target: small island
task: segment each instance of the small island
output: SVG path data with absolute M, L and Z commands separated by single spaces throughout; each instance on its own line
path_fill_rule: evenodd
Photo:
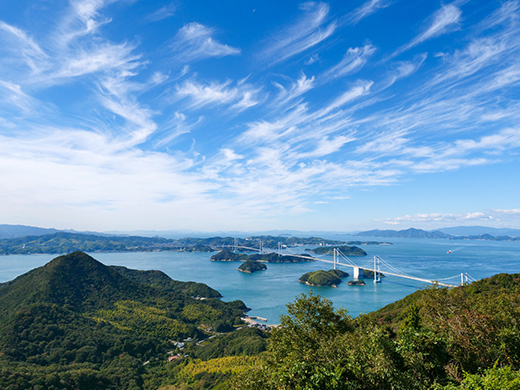
M 363 278 L 368 278 L 366 279 L 374 278 L 374 273 L 373 271 L 364 269 L 363 272 Z M 378 271 L 378 276 L 381 277 L 385 277 L 385 275 L 379 272 Z
M 318 247 L 313 249 L 309 249 L 309 251 L 316 254 L 333 255 L 334 249 L 338 249 L 343 255 L 348 256 L 365 256 L 368 254 L 364 250 L 360 248 L 355 246 L 350 246 L 345 245 L 336 247 L 330 246 L 326 246 Z
M 250 260 L 245 262 L 238 267 L 238 271 L 246 273 L 253 273 L 259 271 L 263 271 L 267 269 L 267 266 L 263 263 L 256 261 L 252 261 Z
M 364 286 L 367 284 L 362 280 L 352 280 L 347 282 L 348 285 L 360 286 Z
M 299 282 L 304 283 L 310 286 L 326 286 L 335 287 L 341 283 L 341 279 L 350 275 L 343 271 L 337 269 L 328 271 L 321 270 L 313 272 L 309 272 L 305 274 L 300 277 Z

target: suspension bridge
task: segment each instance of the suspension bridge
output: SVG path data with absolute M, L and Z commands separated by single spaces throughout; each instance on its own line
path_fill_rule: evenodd
M 233 245 L 223 245 L 223 247 L 231 247 L 234 251 L 243 250 L 259 252 L 261 254 L 276 253 L 280 256 L 284 256 L 299 257 L 308 261 L 311 260 L 332 264 L 334 269 L 341 267 L 348 267 L 353 269 L 353 275 L 354 279 L 364 278 L 365 271 L 368 271 L 375 284 L 381 282 L 381 276 L 392 276 L 445 287 L 454 287 L 464 285 L 476 280 L 466 273 L 461 273 L 450 277 L 434 280 L 414 276 L 406 273 L 398 269 L 379 256 L 373 256 L 373 258 L 361 265 L 357 264 L 344 254 L 337 248 L 333 247 L 333 260 L 325 258 L 311 256 L 291 253 L 286 253 L 291 249 L 284 245 L 278 242 L 278 247 L 275 249 L 264 246 L 261 241 L 259 247 L 251 247 L 238 244 L 238 240 L 236 238 Z

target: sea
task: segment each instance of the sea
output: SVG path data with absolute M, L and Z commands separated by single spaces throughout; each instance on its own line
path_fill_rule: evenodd
M 355 317 L 381 308 L 427 286 L 425 282 L 388 275 L 379 283 L 374 283 L 372 279 L 365 279 L 365 286 L 348 286 L 347 281 L 353 278 L 349 277 L 336 287 L 310 287 L 297 281 L 306 272 L 332 269 L 332 264 L 322 262 L 286 263 L 267 263 L 267 270 L 249 274 L 237 271 L 238 262 L 210 262 L 211 253 L 165 252 L 134 252 L 129 253 L 89 253 L 93 257 L 106 265 L 114 265 L 143 270 L 161 270 L 175 280 L 202 282 L 219 291 L 223 296 L 224 301 L 241 300 L 251 309 L 247 314 L 267 319 L 266 324 L 278 324 L 281 316 L 287 314 L 287 304 L 292 302 L 300 295 L 312 290 L 316 294 L 330 299 L 335 307 L 347 309 L 350 316 Z M 445 281 L 451 284 L 461 283 L 461 275 L 467 275 L 470 281 L 490 277 L 499 273 L 520 273 L 520 242 L 500 241 L 385 238 L 392 245 L 359 245 L 369 254 L 364 257 L 349 257 L 357 265 L 372 268 L 374 255 L 383 259 L 380 266 L 383 274 L 387 271 L 435 281 Z M 0 257 L 0 283 L 7 282 L 32 269 L 45 264 L 58 255 L 12 255 Z M 289 250 L 288 254 L 308 253 L 308 247 L 296 247 Z M 342 237 L 346 240 L 377 240 L 373 238 L 354 237 Z M 338 266 L 344 271 L 352 274 L 352 267 Z M 332 261 L 333 256 L 320 256 L 324 259 Z

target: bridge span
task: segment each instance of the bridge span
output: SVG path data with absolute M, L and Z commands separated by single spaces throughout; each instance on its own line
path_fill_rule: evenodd
M 374 256 L 370 265 L 358 265 L 345 255 L 337 248 L 333 248 L 333 260 L 298 254 L 284 253 L 284 248 L 287 249 L 287 247 L 279 242 L 276 250 L 265 247 L 260 243 L 260 248 L 244 246 L 240 246 L 236 244 L 232 246 L 235 251 L 239 249 L 243 249 L 251 251 L 256 251 L 261 254 L 276 253 L 280 256 L 284 256 L 299 257 L 308 260 L 318 261 L 326 263 L 332 264 L 335 270 L 339 266 L 353 268 L 353 279 L 363 278 L 363 274 L 365 270 L 371 272 L 373 275 L 374 284 L 381 281 L 381 275 L 386 276 L 392 276 L 445 287 L 454 287 L 466 284 L 473 279 L 466 272 L 438 280 L 433 280 L 409 275 L 397 269 L 379 256 Z M 448 283 L 451 279 L 455 282 Z

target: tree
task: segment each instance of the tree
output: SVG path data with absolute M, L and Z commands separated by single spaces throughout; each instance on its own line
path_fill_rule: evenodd
M 273 331 L 267 354 L 262 365 L 254 367 L 238 379 L 235 388 L 248 389 L 299 389 L 303 390 L 334 389 L 401 389 L 411 388 L 399 371 L 402 361 L 396 351 L 395 344 L 387 330 L 369 321 L 351 319 L 344 309 L 334 310 L 331 301 L 311 293 L 307 295 L 303 294 L 298 297 L 295 302 L 288 305 L 288 315 L 281 317 L 281 326 Z

